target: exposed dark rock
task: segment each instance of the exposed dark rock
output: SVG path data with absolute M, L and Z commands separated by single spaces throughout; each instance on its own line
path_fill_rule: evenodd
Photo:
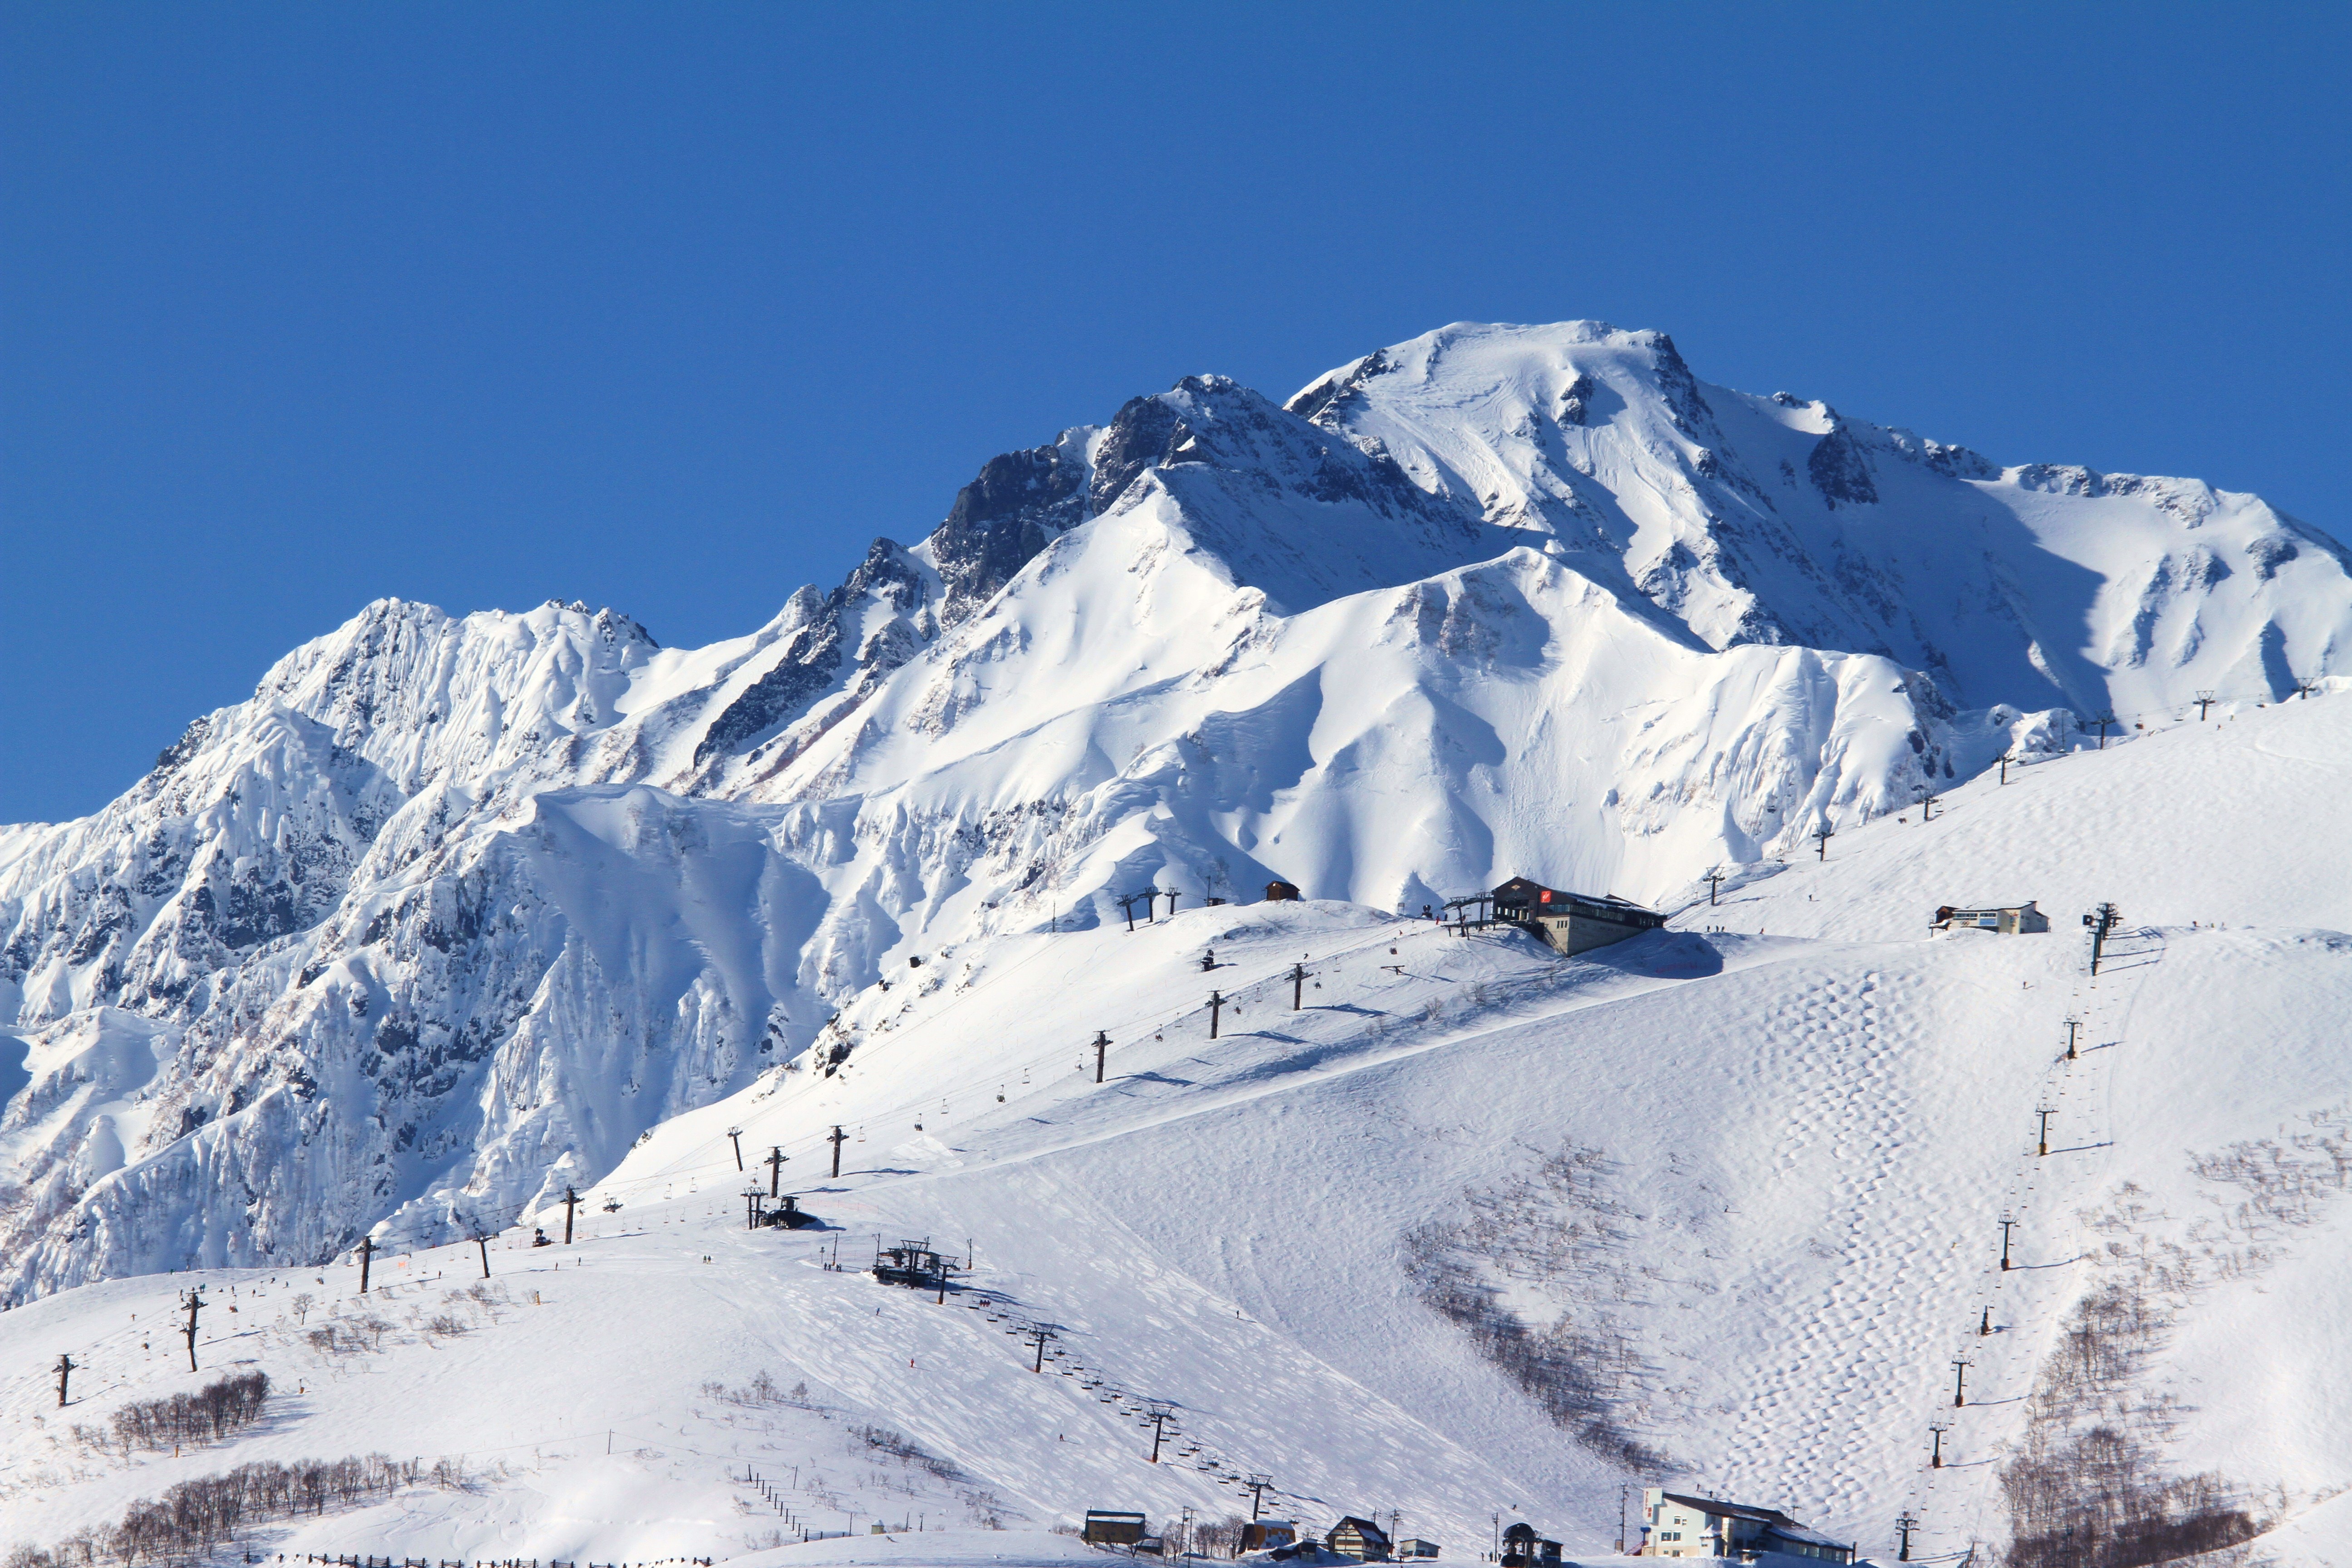
M 801 716 L 836 680 L 845 661 L 845 638 L 853 631 L 851 607 L 870 596 L 883 598 L 900 613 L 912 613 L 923 602 L 925 585 L 920 571 L 902 548 L 888 539 L 877 539 L 865 560 L 842 585 L 826 595 L 814 616 L 793 633 L 782 658 L 763 677 L 735 698 L 706 731 L 693 755 L 698 765 L 715 754 L 741 750 L 754 740 Z
M 1816 445 L 1808 460 L 1808 471 L 1815 487 L 1832 509 L 1840 502 L 1850 504 L 1875 503 L 1879 498 L 1866 457 L 1843 422 L 1838 419 Z
M 1323 378 L 1298 393 L 1284 406 L 1287 412 L 1327 428 L 1338 430 L 1345 416 L 1365 403 L 1362 388 L 1366 383 L 1393 368 L 1383 349 L 1364 357 L 1342 371 Z
M 1055 536 L 1087 518 L 1088 469 L 1074 449 L 1057 444 L 1002 455 L 986 463 L 975 479 L 961 489 L 947 519 L 930 538 L 933 555 L 943 584 L 942 622 L 952 625 L 997 593 Z
M 1178 412 L 1160 397 L 1138 397 L 1129 400 L 1118 412 L 1097 448 L 1088 499 L 1088 510 L 1097 516 L 1107 510 L 1146 469 L 1170 460 L 1177 446 L 1189 435 Z

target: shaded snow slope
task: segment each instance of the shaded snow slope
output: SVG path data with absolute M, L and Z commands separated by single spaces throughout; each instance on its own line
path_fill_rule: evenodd
M 2326 863 L 2263 919 L 2242 869 L 2351 839 L 2352 730 L 2334 696 L 2238 715 L 1957 792 L 1932 825 L 1887 821 L 1733 894 L 1772 903 L 1768 935 L 1671 930 L 1568 962 L 1512 933 L 1465 938 L 1342 901 L 1193 909 L 1139 926 L 1017 934 L 931 956 L 853 998 L 814 1058 L 664 1122 L 591 1189 L 578 1247 L 532 1252 L 516 1229 L 492 1249 L 493 1299 L 457 1295 L 478 1271 L 469 1245 L 376 1260 L 390 1293 L 355 1303 L 353 1268 L 211 1273 L 208 1363 L 251 1363 L 299 1393 L 269 1426 L 222 1448 L 123 1462 L 80 1451 L 26 1378 L 5 1403 L 6 1510 L 16 1534 L 54 1541 L 170 1482 L 249 1458 L 353 1451 L 467 1457 L 480 1491 L 417 1489 L 373 1510 L 269 1528 L 266 1550 L 610 1560 L 751 1552 L 783 1516 L 835 1530 L 875 1518 L 1043 1530 L 1096 1506 L 1246 1513 L 1241 1476 L 1273 1475 L 1272 1510 L 1318 1524 L 1377 1509 L 1468 1557 L 1497 1511 L 1530 1517 L 1589 1556 L 1613 1537 L 1625 1439 L 1684 1484 L 1774 1505 L 1888 1559 L 1899 1512 L 1919 1517 L 1921 1559 L 2005 1539 L 2002 1468 L 2101 1421 L 2128 1432 L 2160 1475 L 2217 1474 L 2284 1563 L 2339 1563 L 2326 1501 L 2352 1481 L 2345 1194 L 2352 1112 L 2339 1027 L 2352 1003 L 2352 951 Z M 24 1365 L 68 1351 L 87 1367 L 78 1422 L 194 1381 L 153 1326 L 185 1277 L 89 1285 L 0 1316 L 0 1352 Z M 1528 1330 L 1572 1335 L 1586 1419 L 1564 1428 L 1433 1300 L 1445 1286 L 1477 1289 Z M 2050 936 L 1927 938 L 1920 913 L 1943 879 L 1992 861 L 2057 917 Z M 2073 789 L 2132 808 L 2168 798 L 2227 831 L 2153 843 L 2062 829 Z M 901 1237 L 928 1237 L 975 1265 L 945 1303 L 847 1271 Z M 2121 1289 L 2137 1303 L 2137 1327 L 2092 1386 L 2058 1399 L 2049 1380 L 2074 1363 L 2084 1308 Z M 740 1193 L 770 1146 L 824 1232 L 746 1232 Z M 2075 889 L 2145 901 L 2095 981 L 2081 967 Z M 319 1294 L 369 1348 L 323 1349 L 289 1313 L 293 1289 Z M 1165 1463 L 1148 1464 L 1147 1399 L 1176 1408 Z M 1933 1421 L 1948 1421 L 1947 1468 L 1926 1464 Z M 1969 1404 L 1951 1408 L 1952 1359 L 1969 1360 Z M 1055 1327 L 1042 1375 L 1026 1327 Z M 1789 934 L 1827 904 L 1830 935 Z M 836 1544 L 761 1563 L 841 1560 Z M 1998 1268 L 2004 1214 L 2017 1268 Z M 1109 1037 L 1100 1087 L 1089 1041 Z
M 462 616 L 388 600 L 280 661 L 248 701 L 200 719 L 122 798 L 81 822 L 0 829 L 0 1017 L 23 1038 L 27 1080 L 0 1109 L 0 1298 L 154 1268 L 319 1259 L 368 1233 L 417 1238 L 508 1218 L 566 1184 L 595 1179 L 664 1118 L 737 1091 L 774 1060 L 856 1046 L 851 1021 L 881 984 L 1040 931 L 1099 928 L 1137 889 L 1244 899 L 1279 877 L 1317 897 L 1409 912 L 1516 873 L 1641 900 L 1668 900 L 1710 866 L 1769 868 L 1826 826 L 1858 835 L 2001 756 L 2066 757 L 2110 705 L 2128 724 L 2208 689 L 2252 701 L 2342 677 L 2351 593 L 2338 546 L 2258 502 L 2186 482 L 2011 468 L 1788 397 L 1752 398 L 1698 382 L 1663 336 L 1575 322 L 1543 328 L 1452 327 L 1342 367 L 1282 407 L 1222 377 L 1199 376 L 986 466 L 919 543 L 877 540 L 838 588 L 800 590 L 765 627 L 703 649 L 664 649 L 625 616 L 577 605 Z

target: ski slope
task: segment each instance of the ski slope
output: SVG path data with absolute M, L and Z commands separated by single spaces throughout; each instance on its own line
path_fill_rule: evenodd
M 1507 1307 L 1538 1328 L 1563 1316 L 1621 1353 L 1609 1414 L 1685 1487 L 1769 1504 L 1891 1559 L 1896 1515 L 1916 1513 L 1919 1560 L 2005 1537 L 1999 1469 L 2032 1442 L 2035 1379 L 2062 1361 L 2077 1302 L 2135 1280 L 2158 1323 L 2123 1392 L 2170 1473 L 2217 1471 L 2273 1529 L 2262 1543 L 2280 1563 L 2345 1563 L 2333 1497 L 2352 1483 L 2352 1283 L 2344 1240 L 2352 924 L 2342 860 L 2352 839 L 2352 701 L 2326 698 L 2235 711 L 1954 789 L 1931 821 L 1885 818 L 1680 909 L 1672 930 L 1566 962 L 1513 932 L 1465 936 L 1338 900 L 1189 909 L 1150 921 L 943 944 L 854 995 L 798 1068 L 661 1123 L 587 1194 L 576 1247 L 533 1250 L 512 1230 L 491 1247 L 493 1302 L 460 1294 L 480 1271 L 469 1244 L 382 1258 L 363 1307 L 352 1266 L 140 1278 L 80 1287 L 0 1316 L 5 1536 L 52 1542 L 179 1479 L 273 1455 L 464 1456 L 477 1485 L 266 1530 L 267 1550 L 607 1561 L 761 1553 L 769 1530 L 898 1523 L 1005 1528 L 1006 1562 L 1066 1558 L 1047 1531 L 1093 1507 L 1247 1513 L 1234 1475 L 1271 1474 L 1268 1510 L 1315 1524 L 1376 1510 L 1467 1558 L 1503 1515 L 1529 1518 L 1588 1557 L 1612 1547 L 1623 1469 L 1565 1432 L 1421 1294 L 1412 1239 L 1496 1218 L 1496 1255 L 1567 1237 L 1543 1268 L 1487 1275 Z M 163 1321 L 192 1277 L 210 1283 L 206 1365 L 258 1364 L 289 1394 L 266 1426 L 220 1447 L 125 1462 L 83 1452 L 64 1430 L 131 1398 L 195 1385 Z M 974 1264 L 943 1304 L 856 1271 L 899 1237 L 927 1237 Z M 1935 904 L 2033 897 L 2054 917 L 2042 937 L 1927 936 Z M 746 1231 L 741 1194 L 769 1148 L 824 1231 Z M 379 1348 L 330 1354 L 308 1342 L 322 1311 L 383 1319 Z M 2107 899 L 2126 915 L 2100 976 L 2084 975 L 2078 914 Z M 901 1562 L 992 1561 L 985 1533 L 888 1547 Z M 1531 1174 L 1563 1149 L 1597 1151 L 1590 1184 L 1549 1187 Z M 87 1367 L 62 1417 L 38 1372 L 64 1352 Z M 1156 1467 L 1138 1410 L 1168 1400 L 1176 1436 Z M 834 1563 L 862 1542 L 827 1542 L 757 1561 Z M 897 1433 L 929 1459 L 900 1462 L 852 1430 Z M 1969 1404 L 1952 1408 L 1953 1359 L 1967 1359 Z M 298 1290 L 334 1303 L 293 1319 Z M 1938 1419 L 1950 1464 L 1926 1463 Z M 2004 1214 L 2017 1268 L 1998 1268 Z M 1056 1331 L 1034 1373 L 1035 1324 Z

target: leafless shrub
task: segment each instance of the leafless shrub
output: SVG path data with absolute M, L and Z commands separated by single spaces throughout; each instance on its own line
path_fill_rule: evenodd
M 298 1317 L 298 1326 L 306 1321 L 307 1312 L 316 1305 L 316 1299 L 310 1294 L 306 1292 L 295 1295 L 290 1304 Z
M 310 1331 L 305 1338 L 311 1346 L 321 1353 L 339 1357 L 363 1352 L 368 1349 L 367 1342 L 355 1328 L 339 1323 L 329 1323 L 315 1331 Z
M 1627 1212 L 1607 1191 L 1607 1163 L 1597 1152 L 1571 1146 L 1542 1160 L 1533 1172 L 1465 1195 L 1466 1215 L 1455 1222 L 1433 1220 L 1405 1236 L 1404 1269 L 1425 1304 L 1466 1331 L 1480 1353 L 1521 1386 L 1554 1421 L 1598 1456 L 1638 1475 L 1660 1476 L 1672 1467 L 1668 1458 L 1633 1436 L 1622 1419 L 1641 1363 L 1630 1337 L 1600 1303 L 1626 1294 L 1624 1257 L 1632 1246 Z M 1502 1301 L 1496 1279 L 1542 1288 L 1565 1308 L 1549 1329 L 1533 1328 Z
M 74 1427 L 75 1437 L 86 1446 L 104 1452 L 110 1436 L 113 1447 L 123 1454 L 219 1441 L 249 1425 L 261 1415 L 270 1388 L 267 1374 L 257 1371 L 215 1381 L 193 1394 L 176 1394 L 165 1399 L 128 1404 L 114 1413 L 108 1430 L 84 1426 Z
M 449 1314 L 444 1313 L 436 1315 L 424 1325 L 427 1333 L 446 1338 L 454 1338 L 469 1331 L 467 1324 Z
M 2144 1205 L 2138 1188 L 2127 1185 L 2114 1208 L 2093 1222 L 2109 1239 L 2097 1260 L 2113 1272 L 2075 1303 L 2029 1398 L 2023 1450 L 1999 1472 L 2011 1525 L 2008 1568 L 2136 1568 L 2219 1550 L 2249 1540 L 2263 1528 L 2220 1474 L 2170 1475 L 2151 1443 L 2171 1430 L 2169 1396 L 2146 1389 L 2143 1373 L 2166 1340 L 2179 1309 L 2208 1279 L 2187 1250 L 2150 1231 L 2166 1217 Z
M 901 1463 L 919 1468 L 943 1481 L 955 1482 L 964 1479 L 962 1471 L 950 1461 L 929 1452 L 902 1434 L 887 1428 L 861 1425 L 850 1428 L 851 1435 L 864 1442 L 868 1447 L 898 1458 Z
M 190 1555 L 207 1555 L 245 1530 L 268 1521 L 361 1506 L 382 1500 L 419 1481 L 422 1467 L 415 1461 L 396 1461 L 380 1454 L 342 1459 L 251 1463 L 218 1475 L 191 1479 L 171 1487 L 161 1499 L 132 1503 L 117 1524 L 84 1531 L 47 1552 L 26 1544 L 10 1552 L 7 1568 L 96 1568 L 100 1564 L 146 1564 Z
M 1232 1515 L 1221 1521 L 1200 1521 L 1193 1525 L 1189 1544 L 1191 1552 L 1211 1557 L 1238 1558 L 1246 1521 L 1237 1515 Z
M 798 1382 L 789 1393 L 782 1391 L 767 1370 L 761 1369 L 747 1387 L 730 1388 L 717 1381 L 705 1382 L 700 1390 L 707 1398 L 750 1408 L 785 1407 L 814 1411 L 821 1407 L 809 1398 L 806 1382 Z
M 2029 1440 L 2028 1451 L 2001 1469 L 2001 1485 L 2011 1510 L 2012 1541 L 2006 1558 L 2009 1568 L 2142 1568 L 2225 1548 L 2251 1539 L 2265 1527 L 2250 1514 L 2219 1475 L 2167 1476 L 2147 1446 L 2110 1426 L 2098 1426 L 2052 1443 Z

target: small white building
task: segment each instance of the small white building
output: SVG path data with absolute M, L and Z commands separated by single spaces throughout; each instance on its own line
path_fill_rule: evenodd
M 1980 931 L 2009 934 L 2045 933 L 2050 930 L 2048 918 L 2038 910 L 2033 900 L 2021 905 L 1978 908 L 1939 906 L 1931 920 L 1931 929 L 1938 931 Z
M 1843 1564 L 1854 1562 L 1854 1544 L 1836 1542 L 1778 1510 L 1653 1489 L 1645 1489 L 1642 1542 L 1637 1554 L 1667 1557 L 1755 1558 L 1769 1552 Z

